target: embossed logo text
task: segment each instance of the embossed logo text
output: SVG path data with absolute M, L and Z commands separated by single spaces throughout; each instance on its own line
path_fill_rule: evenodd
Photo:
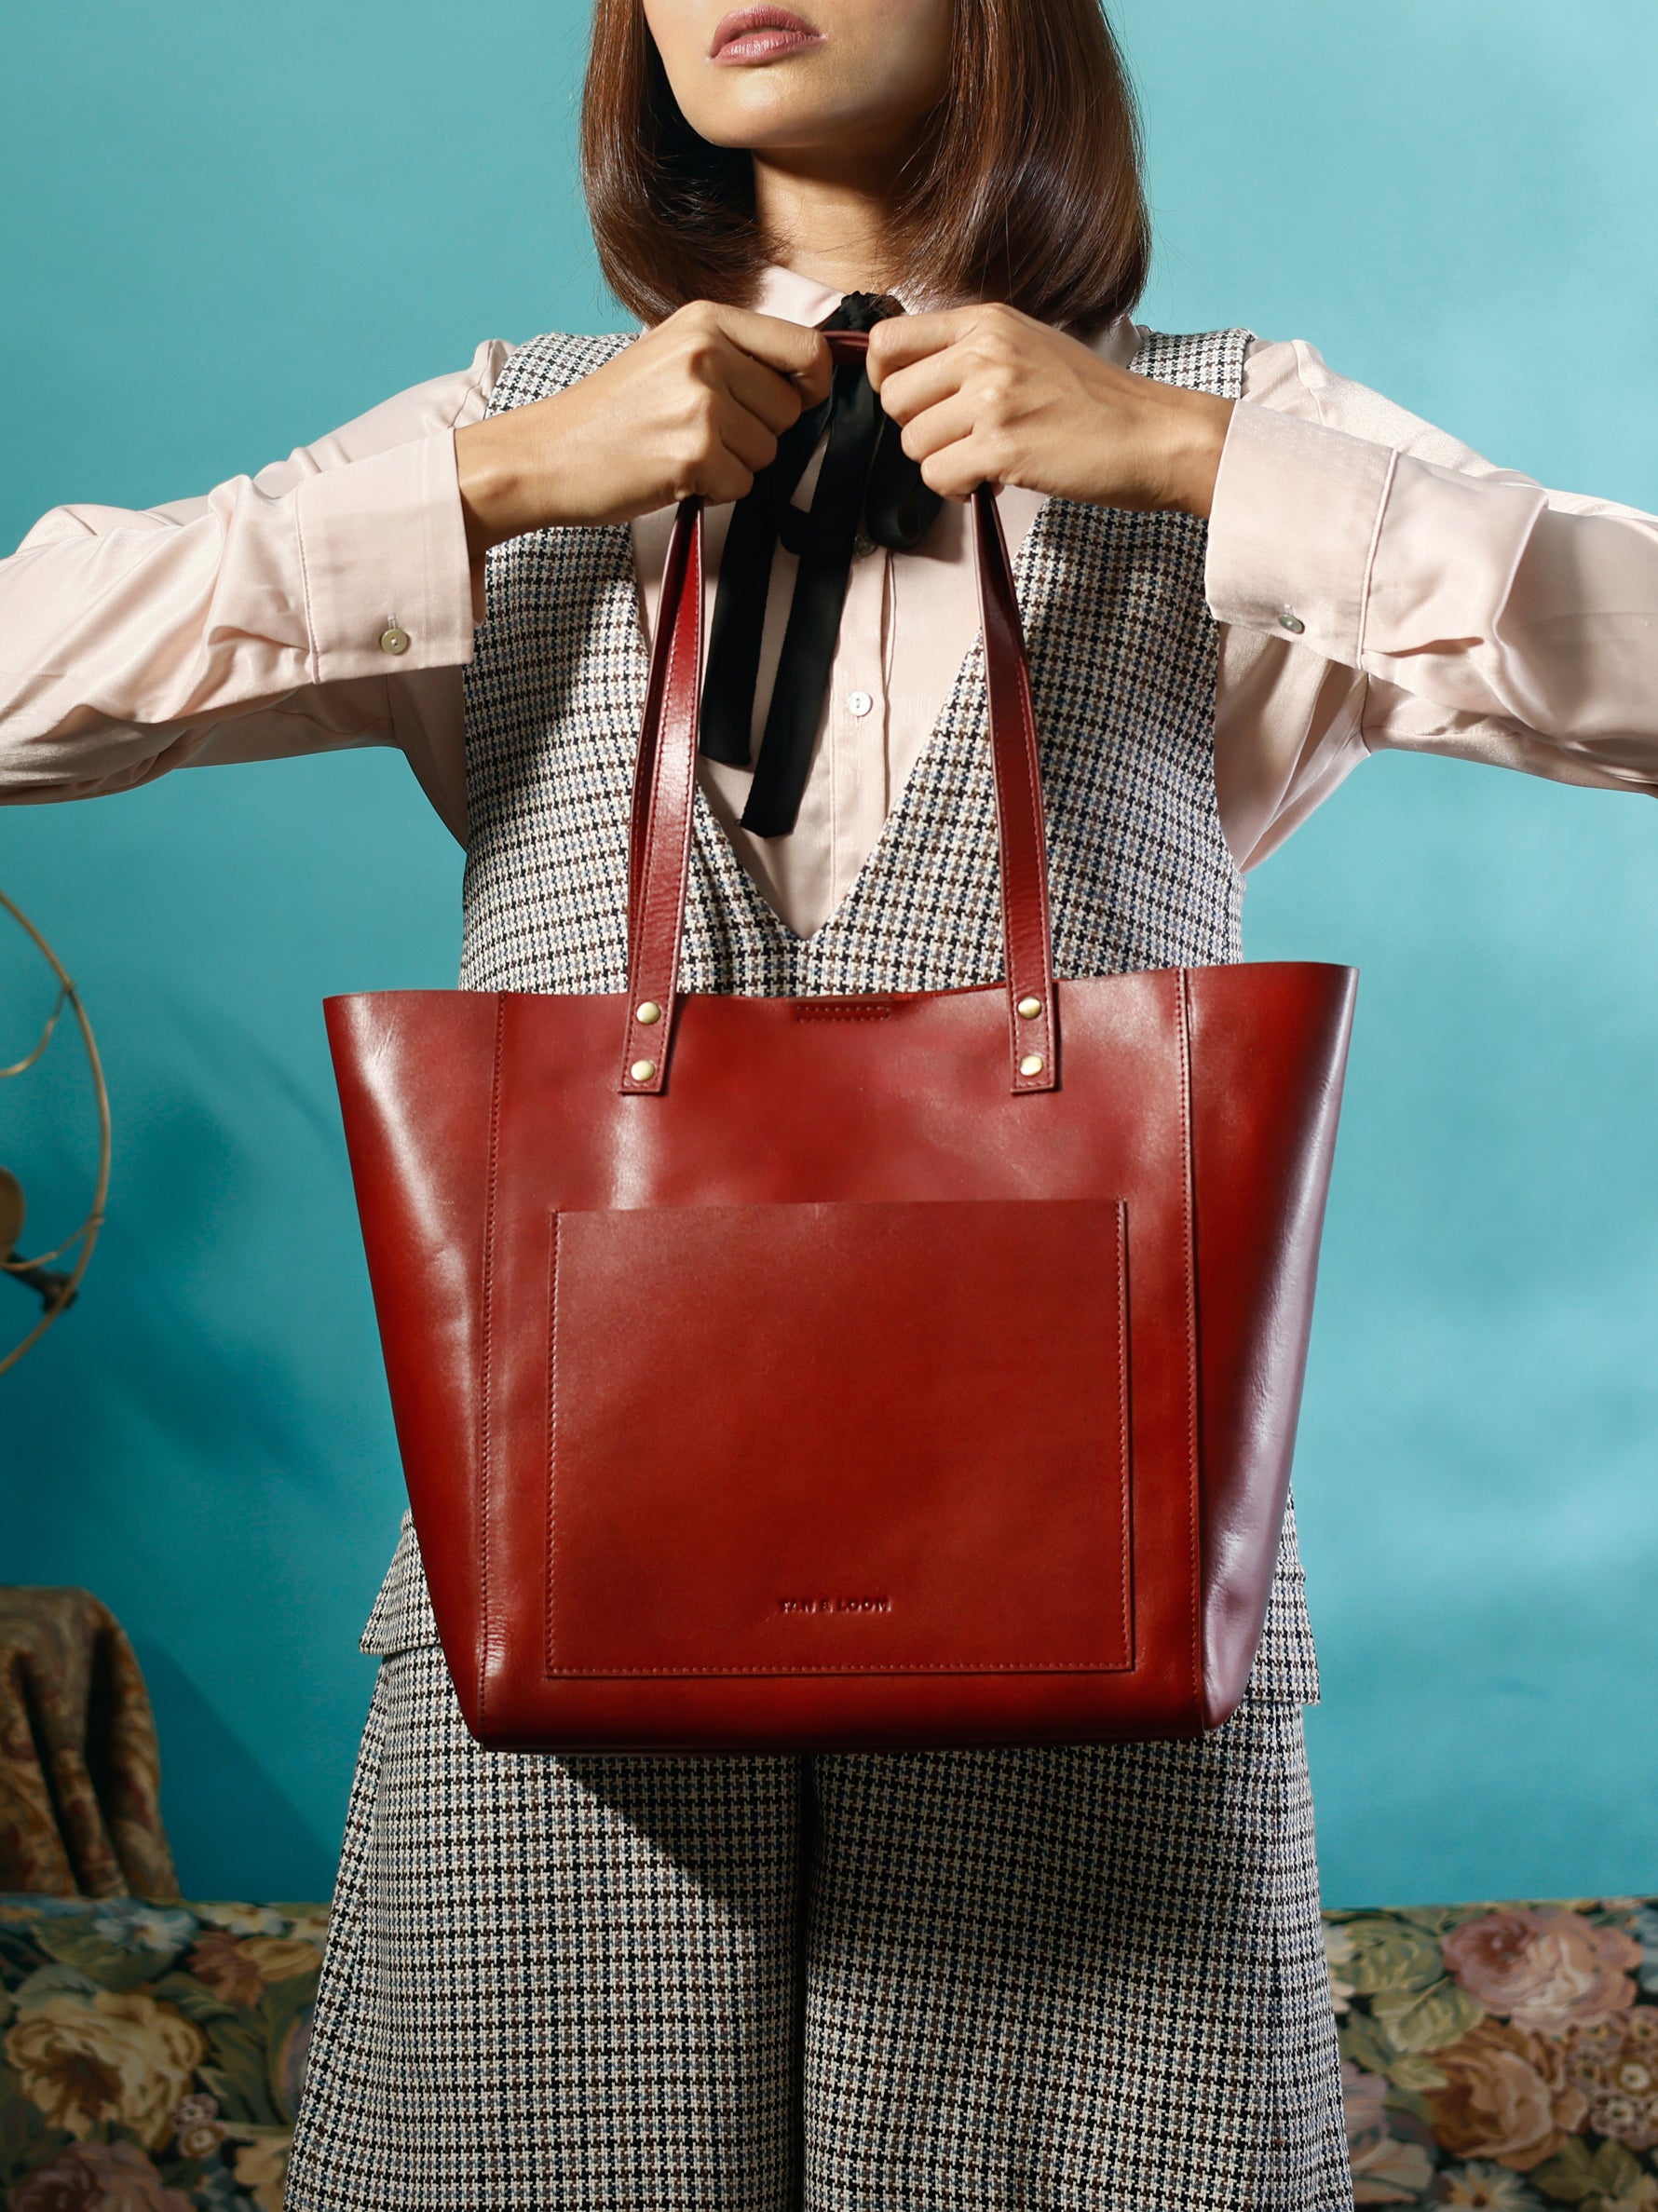
M 893 1609 L 891 1598 L 886 1595 L 829 1595 L 823 1596 L 781 1597 L 778 1602 L 780 1611 L 788 1616 L 889 1613 Z

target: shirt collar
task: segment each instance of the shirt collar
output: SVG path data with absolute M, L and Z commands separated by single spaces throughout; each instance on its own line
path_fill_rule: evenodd
M 810 326 L 818 324 L 836 307 L 844 295 L 840 291 L 780 265 L 768 265 L 762 272 L 752 305 L 756 312 Z
M 754 311 L 810 326 L 821 324 L 845 296 L 839 290 L 781 265 L 768 265 L 761 274 L 753 304 Z M 1126 367 L 1139 348 L 1142 333 L 1126 313 L 1113 319 L 1087 341 L 1093 350 L 1120 366 Z M 906 307 L 910 305 L 901 290 L 896 295 Z
M 756 311 L 809 324 L 818 324 L 836 307 L 846 294 L 835 288 L 780 265 L 768 265 L 761 274 L 754 305 Z M 918 297 L 900 287 L 893 294 L 908 311 L 917 311 Z

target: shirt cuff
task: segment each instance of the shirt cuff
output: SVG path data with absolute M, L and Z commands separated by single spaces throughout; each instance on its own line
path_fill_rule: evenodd
M 1244 400 L 1233 409 L 1216 488 L 1209 530 L 1205 580 L 1206 598 L 1217 621 L 1294 641 L 1343 666 L 1361 667 L 1366 603 L 1379 531 L 1397 461 L 1394 449 Z
M 452 429 L 311 476 L 294 495 L 315 681 L 324 682 L 465 664 L 472 658 L 474 617 L 470 572 Z

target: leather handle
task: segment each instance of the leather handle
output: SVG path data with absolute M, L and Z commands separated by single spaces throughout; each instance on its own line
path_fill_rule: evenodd
M 620 1087 L 623 1092 L 658 1094 L 664 1085 L 672 1036 L 694 816 L 702 654 L 702 500 L 694 496 L 680 502 L 669 545 L 632 798 L 629 861 L 628 1003 Z
M 1005 541 L 991 485 L 980 484 L 973 494 L 975 558 L 981 609 L 994 781 L 997 800 L 1001 894 L 1012 1057 L 1012 1088 L 1016 1092 L 1043 1092 L 1056 1087 L 1058 1067 L 1046 845 L 1038 745 L 1023 629 Z
M 662 1091 L 670 1054 L 694 816 L 702 654 L 702 501 L 694 496 L 680 503 L 668 550 L 632 801 L 629 877 L 628 1011 L 619 1089 L 646 1096 Z M 999 837 L 1012 1092 L 1044 1092 L 1056 1086 L 1058 1068 L 1046 853 L 1037 741 L 1022 625 L 1003 535 L 990 485 L 984 484 L 973 493 L 975 560 L 983 630 Z M 867 332 L 825 332 L 836 360 L 853 359 L 867 351 Z

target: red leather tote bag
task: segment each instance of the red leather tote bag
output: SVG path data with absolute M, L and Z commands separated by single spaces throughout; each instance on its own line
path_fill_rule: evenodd
M 1355 980 L 1348 969 L 1271 963 L 1054 982 L 1035 730 L 1016 600 L 992 496 L 974 508 L 1008 953 L 1006 984 L 935 993 L 787 1000 L 676 993 L 695 784 L 701 642 L 700 514 L 686 502 L 672 540 L 635 780 L 626 997 L 402 991 L 334 998 L 326 1010 L 398 1432 L 436 1619 L 467 1725 L 492 1748 L 745 1750 L 1070 1743 L 1194 1735 L 1225 1720 L 1241 1697 L 1262 1630 L 1284 1505 Z

